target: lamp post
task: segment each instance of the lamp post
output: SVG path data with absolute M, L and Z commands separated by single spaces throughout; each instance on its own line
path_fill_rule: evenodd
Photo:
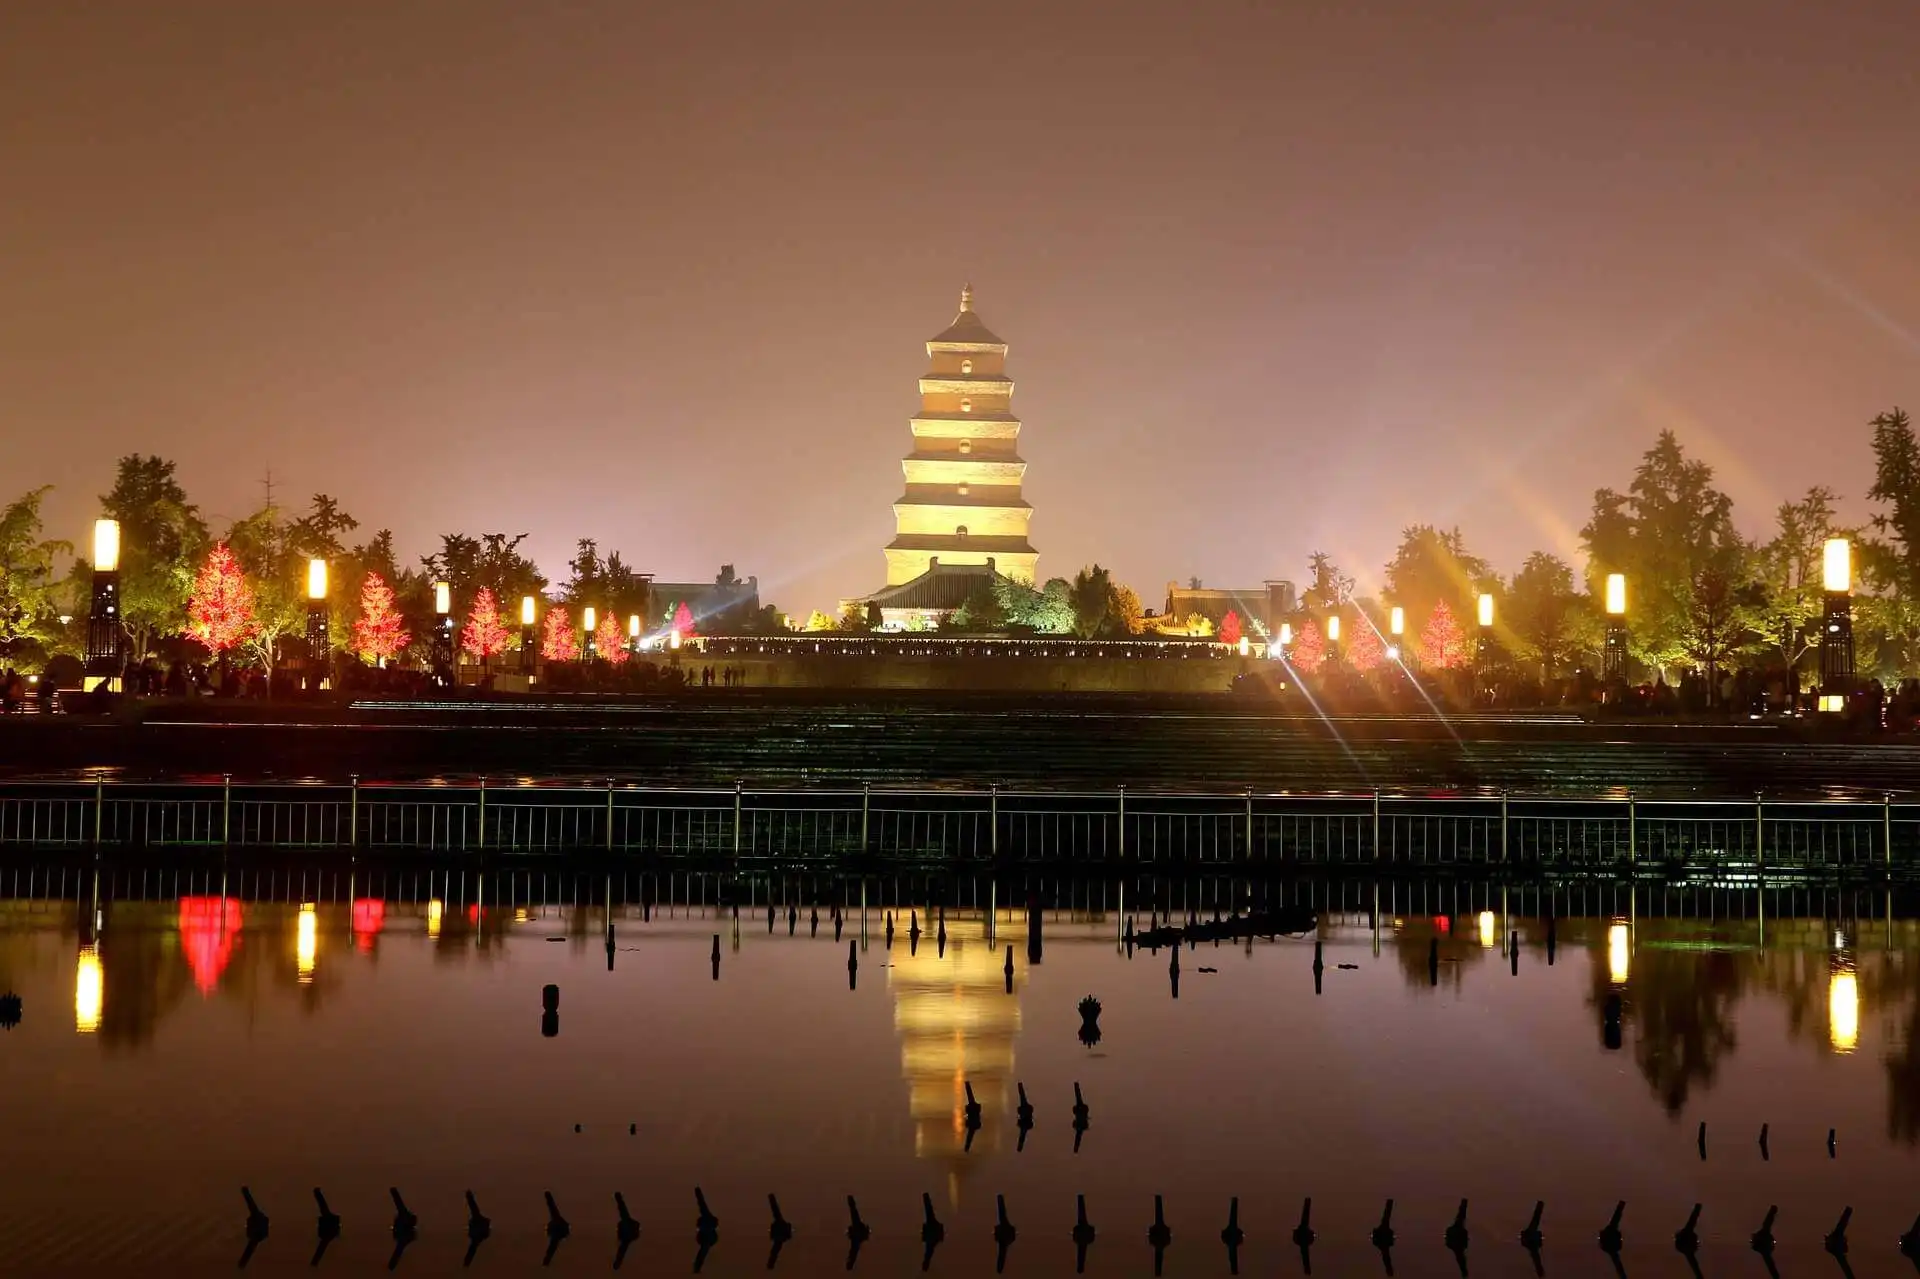
M 629 615 L 628 626 L 628 647 L 630 652 L 636 654 L 640 651 L 641 617 L 639 613 L 633 613 Z
M 1491 593 L 1482 591 L 1477 597 L 1477 619 L 1479 630 L 1475 648 L 1474 663 L 1475 679 L 1481 693 L 1485 694 L 1491 692 L 1486 686 L 1486 672 L 1493 659 L 1493 640 L 1492 631 L 1495 613 L 1494 598 Z
M 109 691 L 119 691 L 123 658 L 123 633 L 119 591 L 120 526 L 116 520 L 103 518 L 95 522 L 93 538 L 93 566 L 84 687 L 88 692 L 105 684 Z
M 1821 681 L 1819 710 L 1830 712 L 1842 710 L 1851 690 L 1856 667 L 1851 616 L 1851 548 L 1848 538 L 1832 538 L 1825 541 L 1823 557 L 1824 614 L 1819 652 Z
M 449 582 L 439 581 L 434 584 L 434 604 L 436 616 L 430 650 L 430 658 L 436 678 L 449 687 L 454 686 L 458 680 L 454 664 L 454 620 L 452 616 L 451 587 Z
M 593 606 L 588 606 L 583 609 L 583 630 L 581 646 L 581 661 L 591 661 L 595 655 L 595 633 L 597 621 L 597 612 Z
M 1325 660 L 1338 663 L 1339 658 L 1339 643 L 1341 635 L 1341 620 L 1338 613 L 1329 613 L 1326 621 L 1325 634 L 1327 642 Z
M 1389 632 L 1391 639 L 1388 649 L 1388 659 L 1398 662 L 1402 660 L 1402 648 L 1405 625 L 1405 611 L 1403 606 L 1393 605 L 1389 613 Z
M 307 570 L 307 608 L 305 634 L 310 672 L 311 686 L 315 691 L 330 688 L 331 658 L 328 600 L 328 564 L 324 558 L 311 558 Z
M 520 611 L 521 635 L 521 668 L 532 683 L 537 655 L 536 624 L 536 598 L 531 595 L 523 596 Z
M 1617 696 L 1616 690 L 1624 688 L 1627 676 L 1626 578 L 1622 573 L 1609 573 L 1605 579 L 1604 600 L 1606 623 L 1603 650 L 1603 679 L 1608 688 L 1609 700 Z

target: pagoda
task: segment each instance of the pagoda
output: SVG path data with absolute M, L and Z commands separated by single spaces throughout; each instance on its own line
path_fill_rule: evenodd
M 903 460 L 905 491 L 895 505 L 896 535 L 886 548 L 888 588 L 900 587 L 937 574 L 938 569 L 971 566 L 975 577 L 987 570 L 1030 585 L 1035 581 L 1037 554 L 1028 539 L 1031 509 L 1020 493 L 1025 464 L 1016 451 L 1021 422 L 1011 414 L 1012 381 L 1004 374 L 1008 345 L 985 325 L 973 308 L 971 285 L 962 289 L 959 312 L 948 327 L 925 343 L 930 365 L 920 380 L 921 410 L 910 420 L 914 448 Z

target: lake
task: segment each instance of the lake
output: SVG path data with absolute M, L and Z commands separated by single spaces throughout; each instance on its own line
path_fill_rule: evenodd
M 571 1225 L 548 1267 L 556 1273 L 604 1272 L 615 1262 L 615 1190 L 641 1225 L 623 1271 L 688 1273 L 696 1264 L 696 1184 L 721 1223 L 702 1274 L 765 1273 L 771 1191 L 795 1233 L 775 1261 L 786 1274 L 845 1273 L 849 1193 L 871 1229 L 857 1272 L 919 1272 L 923 1192 L 945 1228 L 931 1273 L 992 1273 L 996 1194 L 1017 1229 L 1006 1274 L 1073 1274 L 1076 1194 L 1095 1228 L 1086 1274 L 1152 1274 L 1153 1195 L 1165 1196 L 1168 1275 L 1229 1274 L 1221 1230 L 1238 1196 L 1241 1274 L 1300 1274 L 1290 1235 L 1310 1195 L 1316 1274 L 1384 1274 L 1368 1235 L 1392 1196 L 1395 1275 L 1459 1275 L 1441 1235 L 1466 1199 L 1473 1275 L 1534 1275 L 1516 1234 L 1543 1198 L 1546 1272 L 1614 1275 L 1595 1235 L 1624 1198 L 1624 1271 L 1686 1275 L 1672 1235 L 1699 1201 L 1702 1272 L 1765 1274 L 1747 1239 L 1774 1203 L 1781 1274 L 1839 1273 L 1821 1239 L 1852 1205 L 1850 1264 L 1857 1275 L 1909 1273 L 1895 1243 L 1920 1210 L 1920 930 L 1875 891 L 1516 890 L 1445 883 L 1381 885 L 1299 885 L 1277 891 L 1324 907 L 1314 933 L 1183 947 L 1176 996 L 1169 951 L 1128 950 L 1120 936 L 1164 904 L 1178 926 L 1244 886 L 1044 884 L 1042 957 L 1032 963 L 1024 887 L 929 881 L 769 881 L 747 886 L 737 922 L 712 877 L 658 878 L 650 888 L 567 875 L 273 873 L 246 881 L 202 871 L 114 880 L 96 902 L 91 877 L 43 874 L 0 903 L 0 987 L 20 994 L 23 1016 L 0 1040 L 9 1175 L 0 1204 L 0 1263 L 17 1275 L 198 1274 L 231 1269 L 247 1247 L 243 1183 L 271 1219 L 248 1272 L 308 1272 L 316 1249 L 315 1186 L 343 1221 L 320 1270 L 464 1273 L 468 1188 L 492 1222 L 470 1270 L 524 1274 L 547 1254 L 545 1190 Z M 391 1185 L 419 1218 L 418 1235 L 393 1264 Z M 1099 1043 L 1082 1044 L 1078 1002 L 1100 999 Z M 1071 1111 L 1077 1081 L 1091 1112 L 1076 1154 Z M 556 1034 L 543 1034 L 542 990 L 559 987 Z M 1022 1082 L 1035 1111 L 1023 1144 L 1014 1109 Z M 966 1125 L 966 1084 L 982 1107 L 977 1132 Z

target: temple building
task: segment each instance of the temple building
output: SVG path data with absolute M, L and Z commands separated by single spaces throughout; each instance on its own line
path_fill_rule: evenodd
M 935 616 L 956 609 L 976 585 L 995 573 L 1031 585 L 1036 579 L 1037 553 L 1028 539 L 1032 510 L 1020 491 L 1026 465 L 1016 450 L 1021 423 L 1011 412 L 1012 380 L 1004 373 L 1008 345 L 985 325 L 973 308 L 971 286 L 962 289 L 959 312 L 947 328 L 926 342 L 928 369 L 920 379 L 920 411 L 910 420 L 914 448 L 903 460 L 904 492 L 894 505 L 897 533 L 886 548 L 887 588 L 865 599 L 887 611 Z

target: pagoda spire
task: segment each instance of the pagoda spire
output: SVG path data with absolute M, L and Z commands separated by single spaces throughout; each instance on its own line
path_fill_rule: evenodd
M 963 285 L 960 300 L 960 311 L 964 313 L 972 311 L 972 299 L 973 293 L 970 282 Z

